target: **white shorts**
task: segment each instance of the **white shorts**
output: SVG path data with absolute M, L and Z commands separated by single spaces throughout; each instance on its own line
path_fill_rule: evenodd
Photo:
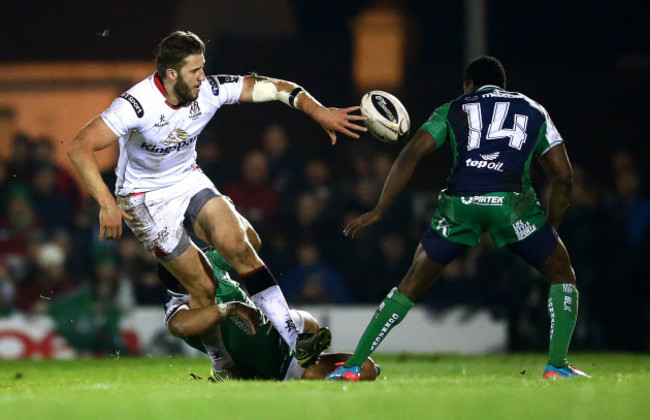
M 190 245 L 190 239 L 183 225 L 185 214 L 192 197 L 201 191 L 207 189 L 211 190 L 217 195 L 221 195 L 207 176 L 198 167 L 182 181 L 169 187 L 144 193 L 136 194 L 117 198 L 118 205 L 128 214 L 134 218 L 130 220 L 125 220 L 127 225 L 131 229 L 138 240 L 144 245 L 146 249 L 162 261 L 169 261 L 181 255 Z
M 285 376 L 283 381 L 301 379 L 305 369 L 301 367 L 295 357 L 293 357 L 288 368 Z M 290 312 L 292 318 L 299 333 L 304 332 L 304 320 L 300 312 L 296 310 L 291 309 Z

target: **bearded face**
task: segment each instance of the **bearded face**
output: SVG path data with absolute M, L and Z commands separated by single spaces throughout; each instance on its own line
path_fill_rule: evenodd
M 174 94 L 180 103 L 186 103 L 191 102 L 197 99 L 199 94 L 200 86 L 205 77 L 204 69 L 205 61 L 202 54 L 195 54 L 187 57 L 184 64 L 178 72 L 178 77 L 174 85 L 173 90 Z
M 185 103 L 193 101 L 197 99 L 199 92 L 195 88 L 191 88 L 190 85 L 181 79 L 182 80 L 178 80 L 174 87 L 174 92 L 177 97 L 181 103 Z

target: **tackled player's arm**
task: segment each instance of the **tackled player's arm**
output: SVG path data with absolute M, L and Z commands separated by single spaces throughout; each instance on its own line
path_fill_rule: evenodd
M 118 239 L 122 233 L 122 217 L 132 219 L 122 209 L 118 207 L 112 193 L 102 179 L 99 167 L 94 153 L 105 149 L 118 143 L 118 138 L 100 117 L 96 117 L 78 132 L 73 139 L 68 149 L 68 155 L 75 171 L 89 193 L 98 203 L 100 207 L 100 229 L 99 236 L 101 240 L 105 235 L 107 239 Z
M 243 78 L 243 88 L 239 102 L 262 102 L 278 100 L 293 108 L 300 109 L 321 125 L 331 139 L 332 144 L 336 143 L 336 131 L 356 139 L 360 136 L 352 130 L 364 132 L 368 131 L 366 127 L 356 124 L 357 121 L 364 121 L 365 117 L 358 115 L 353 115 L 349 113 L 360 110 L 360 106 L 355 106 L 341 109 L 335 108 L 326 108 L 300 86 L 292 82 L 253 74 Z
M 569 206 L 571 197 L 573 182 L 573 172 L 564 144 L 560 143 L 550 149 L 543 155 L 539 159 L 540 164 L 550 182 L 549 194 L 547 198 L 547 221 L 556 229 L 558 228 L 566 211 Z
M 346 236 L 354 237 L 356 231 L 379 221 L 387 210 L 410 180 L 415 169 L 423 157 L 433 152 L 436 148 L 436 144 L 435 140 L 429 132 L 419 129 L 402 150 L 394 162 L 385 183 L 380 197 L 374 209 L 351 222 L 343 231 Z
M 212 326 L 217 324 L 226 318 L 234 316 L 241 317 L 249 323 L 249 324 L 254 335 L 261 319 L 259 311 L 255 308 L 242 302 L 229 302 L 212 306 L 194 309 L 186 309 L 177 311 L 167 322 L 168 329 L 173 336 L 182 338 L 199 335 L 203 334 Z

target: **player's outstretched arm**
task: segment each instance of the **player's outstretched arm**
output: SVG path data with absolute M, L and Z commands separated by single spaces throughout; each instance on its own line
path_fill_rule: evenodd
M 549 194 L 547 198 L 547 221 L 556 229 L 558 228 L 566 211 L 569 206 L 571 197 L 573 181 L 573 172 L 564 144 L 561 143 L 553 147 L 539 158 L 540 165 L 549 179 L 550 183 Z
M 104 122 L 101 118 L 97 117 L 80 130 L 73 139 L 68 149 L 68 155 L 75 171 L 92 197 L 97 201 L 100 207 L 100 225 L 99 238 L 114 239 L 120 238 L 122 234 L 122 218 L 132 219 L 117 204 L 111 192 L 102 179 L 98 164 L 94 153 L 107 148 L 117 143 L 119 139 Z
M 261 320 L 259 311 L 254 307 L 242 302 L 229 302 L 217 305 L 194 309 L 190 309 L 178 311 L 172 318 L 168 320 L 167 327 L 172 335 L 182 338 L 201 335 L 207 331 L 210 327 L 219 323 L 223 319 L 234 316 L 244 319 L 249 325 L 254 335 Z
M 337 108 L 326 108 L 300 86 L 292 82 L 253 74 L 244 78 L 244 86 L 239 102 L 262 102 L 278 100 L 292 107 L 303 111 L 321 125 L 328 135 L 333 145 L 337 142 L 336 131 L 354 138 L 359 138 L 359 134 L 354 131 L 366 132 L 367 128 L 355 122 L 365 121 L 365 116 L 350 114 L 359 110 L 359 106 L 355 106 L 341 109 Z
M 435 141 L 429 133 L 420 129 L 402 150 L 393 164 L 385 183 L 380 197 L 377 204 L 374 209 L 349 223 L 345 228 L 343 232 L 346 236 L 353 237 L 360 230 L 379 221 L 398 195 L 407 184 L 419 162 L 423 157 L 431 153 L 435 150 Z

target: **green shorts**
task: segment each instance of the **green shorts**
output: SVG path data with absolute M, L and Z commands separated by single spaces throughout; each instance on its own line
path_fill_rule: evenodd
M 534 191 L 531 187 L 525 193 L 505 192 L 497 192 L 476 196 L 448 196 L 443 189 L 439 195 L 439 204 L 431 223 L 431 227 L 442 237 L 450 241 L 470 246 L 477 245 L 483 232 L 489 232 L 496 247 L 501 247 L 508 244 L 518 242 L 526 238 L 543 226 L 546 222 L 546 218 Z

